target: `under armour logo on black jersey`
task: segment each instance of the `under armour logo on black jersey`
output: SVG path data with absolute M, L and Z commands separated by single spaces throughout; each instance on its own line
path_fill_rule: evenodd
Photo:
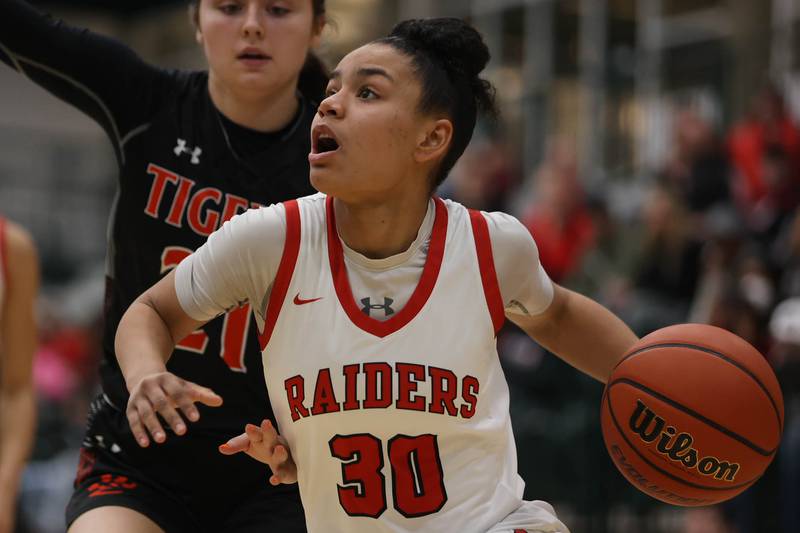
M 177 138 L 177 145 L 173 150 L 176 156 L 180 156 L 180 155 L 185 153 L 191 155 L 191 163 L 196 165 L 200 163 L 199 157 L 202 153 L 202 149 L 199 147 L 195 147 L 190 150 L 187 146 L 187 141 L 183 139 Z
M 361 302 L 364 306 L 361 311 L 369 317 L 371 310 L 384 310 L 385 316 L 389 316 L 394 314 L 394 310 L 390 307 L 394 300 L 385 296 L 384 300 L 384 304 L 371 304 L 371 299 L 369 297 L 361 299 Z

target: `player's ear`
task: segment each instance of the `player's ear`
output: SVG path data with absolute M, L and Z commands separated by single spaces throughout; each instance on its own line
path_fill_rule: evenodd
M 200 0 L 190 2 L 188 9 L 188 15 L 190 23 L 195 29 L 195 39 L 198 44 L 202 44 L 203 36 L 201 31 L 200 20 L 200 8 L 201 0 Z
M 312 39 L 310 44 L 310 48 L 314 49 L 320 46 L 322 38 L 322 34 L 324 29 L 326 25 L 326 19 L 324 15 L 319 15 L 321 16 L 316 17 L 313 24 L 312 33 Z
M 420 163 L 431 161 L 437 159 L 443 158 L 449 147 L 453 132 L 453 126 L 451 120 L 442 118 L 428 123 L 419 136 L 415 152 L 415 159 Z

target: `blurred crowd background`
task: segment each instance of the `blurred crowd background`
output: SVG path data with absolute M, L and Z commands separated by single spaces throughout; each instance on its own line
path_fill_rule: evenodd
M 717 507 L 686 511 L 656 502 L 629 486 L 607 457 L 599 426 L 600 384 L 576 372 L 508 325 L 499 336 L 500 351 L 512 393 L 512 414 L 527 499 L 548 499 L 575 533 L 800 533 L 800 127 L 800 0 L 328 0 L 330 23 L 321 54 L 331 66 L 352 47 L 381 35 L 401 18 L 450 15 L 468 18 L 484 33 L 494 57 L 486 74 L 497 86 L 502 116 L 498 123 L 480 125 L 478 136 L 439 193 L 474 208 L 509 211 L 523 221 L 537 241 L 544 266 L 555 281 L 593 297 L 621 316 L 640 336 L 669 324 L 692 321 L 722 326 L 750 341 L 766 355 L 782 382 L 786 406 L 785 433 L 780 453 L 763 478 L 741 497 Z M 88 401 L 96 391 L 102 302 L 106 222 L 117 183 L 112 148 L 97 125 L 4 67 L 0 72 L 0 96 L 6 103 L 0 116 L 0 212 L 30 229 L 41 252 L 44 282 L 39 309 L 41 332 L 34 373 L 41 404 L 37 444 L 24 478 L 20 504 L 24 531 L 39 533 L 63 531 L 63 509 L 70 493 Z M 203 68 L 184 2 L 149 0 L 66 0 L 33 3 L 75 24 L 118 37 L 150 61 L 169 67 Z

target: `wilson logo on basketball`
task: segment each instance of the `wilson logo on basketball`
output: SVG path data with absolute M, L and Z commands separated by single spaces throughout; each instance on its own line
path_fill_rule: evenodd
M 701 475 L 712 476 L 718 480 L 733 482 L 740 467 L 738 463 L 723 461 L 711 456 L 701 457 L 700 452 L 693 447 L 694 439 L 691 434 L 683 432 L 677 433 L 676 427 L 670 426 L 665 427 L 665 420 L 645 405 L 641 400 L 637 400 L 637 405 L 630 419 L 629 424 L 630 429 L 648 444 L 657 441 L 656 450 L 671 460 L 677 462 L 690 469 L 695 468 Z

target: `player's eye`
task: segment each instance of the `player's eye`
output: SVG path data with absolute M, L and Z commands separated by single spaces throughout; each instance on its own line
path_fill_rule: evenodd
M 287 8 L 280 6 L 273 6 L 269 8 L 268 12 L 272 15 L 277 17 L 281 17 L 286 15 L 290 12 Z
M 241 10 L 241 6 L 236 3 L 224 3 L 226 4 L 221 4 L 218 8 L 221 12 L 227 15 L 232 15 L 237 13 Z
M 363 87 L 358 91 L 357 96 L 358 98 L 366 100 L 376 99 L 379 96 L 371 88 L 367 87 Z

